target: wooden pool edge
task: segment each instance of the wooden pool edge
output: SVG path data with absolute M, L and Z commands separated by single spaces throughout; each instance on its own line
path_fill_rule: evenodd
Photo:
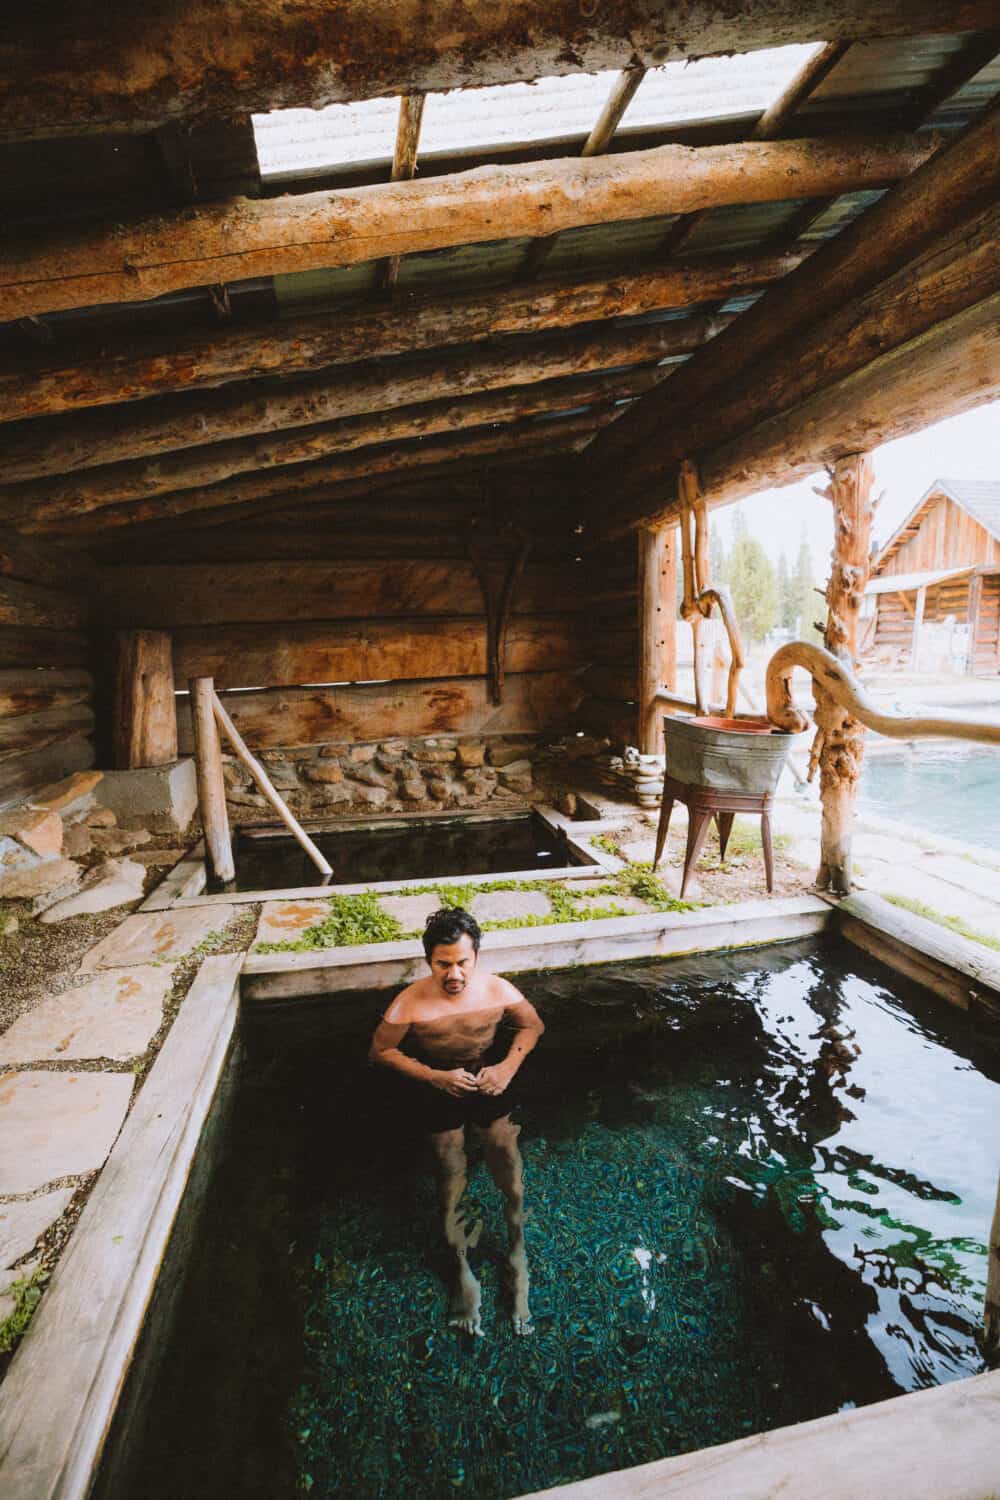
M 747 902 L 684 913 L 655 913 L 490 932 L 483 937 L 482 961 L 493 971 L 509 974 L 529 970 L 570 967 L 650 957 L 669 957 L 788 941 L 822 932 L 831 920 L 831 906 L 814 896 L 802 896 Z M 242 969 L 241 992 L 245 1001 L 285 1000 L 366 988 L 382 989 L 411 982 L 427 970 L 420 940 L 410 940 L 304 953 L 247 954 Z
M 84 1500 L 92 1487 L 104 1445 L 156 1285 L 201 1139 L 229 1055 L 238 1018 L 240 954 L 206 958 L 120 1133 L 4 1381 L 0 1406 L 0 1488 L 5 1500 Z

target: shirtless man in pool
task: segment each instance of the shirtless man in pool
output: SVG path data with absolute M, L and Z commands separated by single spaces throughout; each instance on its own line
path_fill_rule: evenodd
M 522 1162 L 517 1143 L 520 1127 L 511 1124 L 512 1080 L 545 1029 L 532 1004 L 507 980 L 477 968 L 481 933 L 474 919 L 459 907 L 437 911 L 429 920 L 422 940 L 432 974 L 407 987 L 386 1010 L 372 1041 L 369 1058 L 398 1074 L 405 1118 L 429 1138 L 434 1155 L 444 1233 L 454 1279 L 449 1324 L 481 1337 L 479 1285 L 468 1266 L 467 1250 L 477 1243 L 481 1225 L 467 1226 L 460 1202 L 467 1182 L 465 1127 L 470 1124 L 482 1137 L 487 1168 L 504 1198 L 509 1238 L 509 1269 L 513 1324 L 516 1334 L 533 1333 L 528 1302 L 528 1274 L 523 1228 Z M 502 1022 L 514 1030 L 508 1051 L 498 1032 Z

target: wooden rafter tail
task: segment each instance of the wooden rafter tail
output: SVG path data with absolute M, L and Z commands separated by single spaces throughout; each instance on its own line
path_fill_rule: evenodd
M 301 826 L 275 788 L 260 763 L 250 752 L 212 686 L 211 706 L 215 720 L 228 739 L 237 757 L 250 773 L 261 792 L 322 875 L 327 878 L 333 875 L 333 869 L 320 851 Z

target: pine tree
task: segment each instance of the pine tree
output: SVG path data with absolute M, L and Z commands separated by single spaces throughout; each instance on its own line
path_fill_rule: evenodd
M 816 591 L 814 565 L 811 551 L 806 534 L 803 530 L 794 573 L 790 581 L 790 602 L 793 619 L 790 627 L 796 632 L 797 638 L 810 641 L 821 640 L 822 630 L 816 628 L 823 615 L 822 599 Z
M 779 554 L 777 570 L 777 585 L 779 608 L 779 623 L 784 629 L 793 630 L 795 622 L 790 584 L 791 583 L 787 561 L 784 551 Z
M 731 591 L 738 621 L 745 638 L 752 642 L 761 642 L 779 619 L 779 597 L 775 571 L 761 544 L 749 534 L 745 517 L 738 511 L 734 517 L 732 547 L 725 564 L 724 579 Z

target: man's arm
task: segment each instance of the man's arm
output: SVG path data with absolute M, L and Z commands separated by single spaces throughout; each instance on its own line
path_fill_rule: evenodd
M 509 982 L 501 980 L 504 990 L 505 1020 L 514 1026 L 514 1038 L 506 1056 L 501 1062 L 482 1069 L 476 1076 L 480 1092 L 494 1095 L 503 1094 L 526 1057 L 535 1047 L 545 1029 L 544 1024 L 532 1004 Z
M 465 1069 L 436 1070 L 398 1050 L 409 1028 L 409 1021 L 393 1021 L 383 1018 L 376 1029 L 369 1051 L 369 1060 L 376 1064 L 389 1067 L 400 1073 L 443 1090 L 455 1096 L 477 1091 L 476 1077 Z M 387 1014 L 391 1014 L 397 1009 L 395 1004 Z

